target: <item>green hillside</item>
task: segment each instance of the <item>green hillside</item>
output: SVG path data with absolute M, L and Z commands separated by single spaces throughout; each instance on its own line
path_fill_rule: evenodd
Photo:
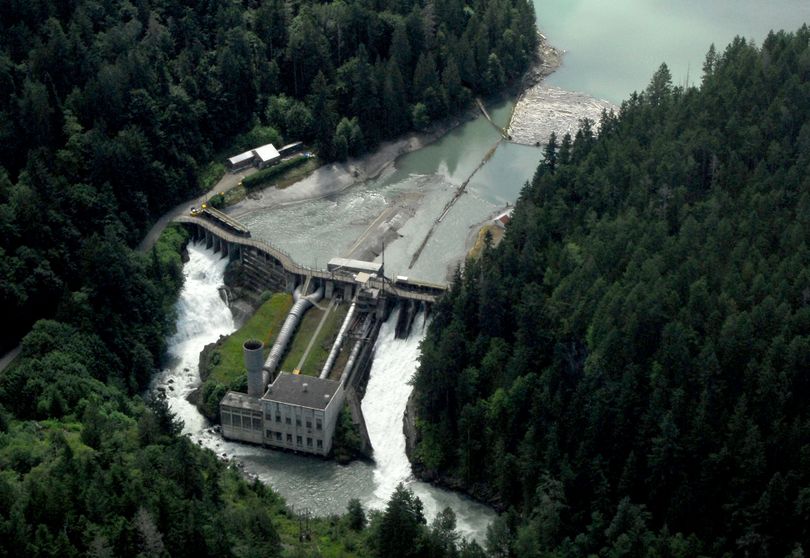
M 624 102 L 618 114 L 604 116 L 598 138 L 588 124 L 572 138 L 554 139 L 532 182 L 524 188 L 503 243 L 467 265 L 433 318 L 415 385 L 421 439 L 416 458 L 424 476 L 438 475 L 512 511 L 492 531 L 489 549 L 499 556 L 801 556 L 810 546 L 810 180 L 810 30 L 806 26 L 794 34 L 772 33 L 760 48 L 736 38 L 723 53 L 709 52 L 700 88 L 673 87 L 666 66 L 656 73 L 647 89 Z

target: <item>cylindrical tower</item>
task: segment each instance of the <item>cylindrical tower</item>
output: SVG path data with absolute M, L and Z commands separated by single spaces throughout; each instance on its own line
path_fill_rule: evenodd
M 253 397 L 261 398 L 264 392 L 263 363 L 263 342 L 251 339 L 245 342 L 243 346 L 244 365 L 247 371 L 248 381 L 248 394 Z

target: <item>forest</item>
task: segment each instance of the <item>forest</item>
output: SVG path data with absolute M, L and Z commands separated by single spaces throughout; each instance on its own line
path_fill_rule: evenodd
M 537 39 L 532 4 L 526 0 L 344 1 L 329 2 L 268 0 L 221 1 L 109 0 L 8 0 L 0 13 L 0 303 L 14 319 L 1 323 L 0 350 L 13 347 L 37 319 L 51 317 L 68 296 L 83 290 L 90 243 L 135 245 L 152 222 L 167 209 L 200 192 L 200 174 L 211 160 L 223 159 L 229 146 L 241 145 L 238 136 L 260 129 L 254 136 L 311 143 L 324 161 L 358 154 L 382 141 L 467 107 L 472 96 L 496 92 L 523 73 L 535 52 Z
M 379 142 L 463 109 L 474 96 L 495 93 L 522 74 L 533 55 L 537 38 L 531 4 L 525 0 L 315 1 L 8 0 L 0 10 L 0 306 L 0 353 L 20 344 L 21 354 L 0 378 L 0 556 L 271 556 L 308 554 L 327 547 L 334 556 L 379 555 L 406 524 L 416 547 L 437 556 L 481 552 L 480 547 L 459 543 L 451 516 L 428 526 L 417 499 L 403 488 L 382 513 L 364 513 L 355 506 L 351 528 L 348 517 L 316 520 L 316 540 L 296 541 L 297 520 L 277 495 L 259 483 L 252 483 L 183 436 L 164 399 L 143 394 L 174 328 L 174 307 L 182 282 L 181 251 L 187 239 L 182 229 L 170 228 L 146 254 L 134 250 L 148 228 L 166 210 L 200 193 L 207 166 L 253 138 L 305 140 L 326 160 L 362 153 Z
M 657 556 L 804 556 L 810 549 L 810 203 L 810 31 L 806 25 L 794 33 L 770 33 L 760 47 L 737 37 L 723 52 L 709 49 L 700 86 L 673 86 L 665 64 L 656 72 L 647 88 L 625 100 L 617 114 L 604 114 L 598 136 L 586 121 L 574 137 L 553 138 L 533 179 L 525 185 L 502 243 L 466 265 L 434 313 L 414 383 L 419 441 L 415 457 L 422 476 L 462 487 L 506 510 L 489 531 L 488 550 L 498 557 Z

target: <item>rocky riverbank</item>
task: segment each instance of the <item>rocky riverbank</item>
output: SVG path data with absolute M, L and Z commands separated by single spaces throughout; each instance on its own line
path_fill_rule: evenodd
M 420 480 L 447 489 L 460 492 L 479 502 L 490 506 L 500 513 L 506 510 L 503 504 L 487 485 L 479 483 L 468 486 L 460 479 L 427 468 L 416 456 L 417 446 L 419 439 L 418 430 L 416 426 L 415 394 L 413 391 L 408 400 L 403 419 L 403 430 L 406 442 L 406 454 L 411 464 L 413 475 Z
M 541 39 L 538 51 L 538 60 L 528 72 L 524 81 L 524 88 L 517 101 L 507 131 L 511 141 L 527 145 L 541 145 L 547 143 L 552 131 L 560 138 L 566 133 L 574 135 L 582 120 L 587 118 L 595 123 L 597 127 L 603 110 L 608 111 L 616 109 L 615 105 L 583 93 L 568 91 L 547 85 L 542 81 L 557 69 L 563 62 L 563 52 L 550 45 L 544 35 L 540 35 Z

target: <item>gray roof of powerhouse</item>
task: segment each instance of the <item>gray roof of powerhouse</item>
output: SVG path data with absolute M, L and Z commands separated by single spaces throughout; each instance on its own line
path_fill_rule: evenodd
M 248 410 L 261 411 L 261 404 L 258 398 L 250 396 L 246 394 L 232 391 L 229 391 L 221 401 L 221 405 Z
M 321 379 L 313 376 L 297 375 L 281 372 L 262 399 L 268 401 L 275 401 L 281 403 L 289 404 L 318 409 L 325 409 L 339 387 L 340 383 L 332 380 Z M 307 384 L 306 391 L 303 384 Z

